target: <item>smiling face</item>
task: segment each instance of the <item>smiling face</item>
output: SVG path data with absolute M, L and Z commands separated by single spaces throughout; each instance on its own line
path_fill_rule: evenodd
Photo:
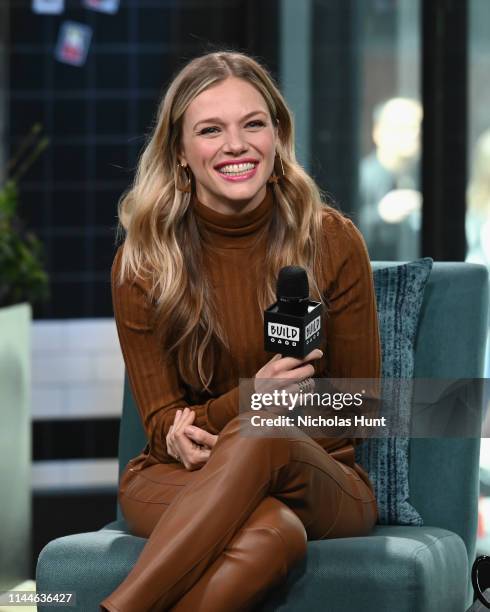
M 245 80 L 234 77 L 230 77 L 199 94 L 189 105 L 183 117 L 180 163 L 189 166 L 195 178 L 197 199 L 201 202 L 219 212 L 226 213 L 246 212 L 256 207 L 265 196 L 267 180 L 273 172 L 277 138 L 277 128 L 273 123 L 266 103 L 259 91 Z

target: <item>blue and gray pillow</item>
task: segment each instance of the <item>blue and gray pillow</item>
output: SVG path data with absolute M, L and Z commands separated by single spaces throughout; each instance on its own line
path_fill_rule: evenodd
M 414 372 L 414 350 L 420 312 L 423 300 L 425 287 L 434 261 L 430 258 L 422 258 L 409 263 L 374 270 L 373 275 L 377 304 L 382 354 L 382 379 L 412 379 Z M 423 524 L 421 516 L 409 501 L 409 437 L 399 437 L 366 439 L 356 449 L 356 460 L 367 472 L 374 487 L 378 506 L 378 523 L 383 524 L 414 525 L 419 526 Z M 405 392 L 398 408 L 409 421 L 411 396 Z

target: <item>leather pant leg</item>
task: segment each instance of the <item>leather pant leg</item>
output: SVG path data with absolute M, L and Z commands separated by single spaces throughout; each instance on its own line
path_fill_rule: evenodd
M 372 491 L 353 469 L 338 462 L 303 432 L 295 428 L 287 428 L 283 437 L 252 437 L 243 434 L 243 426 L 250 422 L 248 413 L 231 420 L 222 431 L 207 463 L 194 476 L 192 482 L 178 493 L 157 523 L 135 566 L 124 581 L 102 604 L 106 609 L 123 612 L 168 610 L 192 588 L 216 560 L 265 497 L 272 496 L 283 502 L 301 519 L 309 539 L 363 535 L 369 532 L 376 520 L 376 503 Z
M 274 585 L 285 579 L 289 571 L 306 553 L 307 539 L 305 530 L 299 518 L 284 504 L 275 498 L 270 496 L 262 500 L 222 553 L 187 593 L 171 608 L 171 612 L 246 612 L 253 609 Z
M 284 504 L 277 499 L 269 496 L 263 499 L 221 554 L 207 569 L 203 575 L 185 595 L 171 608 L 172 612 L 245 612 L 254 608 L 266 594 L 269 589 L 286 577 L 289 571 L 306 553 L 307 536 L 303 525 L 297 516 Z M 148 523 L 139 527 L 140 536 L 148 527 Z M 117 609 L 106 601 L 107 610 Z M 197 472 L 186 472 L 189 476 Z

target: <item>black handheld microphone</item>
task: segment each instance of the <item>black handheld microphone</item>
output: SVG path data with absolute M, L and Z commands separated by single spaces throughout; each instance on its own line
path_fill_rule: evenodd
M 322 314 L 323 308 L 321 302 L 312 301 L 309 297 L 309 287 L 308 278 L 305 270 L 298 266 L 287 266 L 280 269 L 276 291 L 277 301 L 264 311 L 264 346 L 266 351 L 282 354 L 284 356 L 304 357 L 314 349 L 320 347 L 323 339 L 322 322 Z

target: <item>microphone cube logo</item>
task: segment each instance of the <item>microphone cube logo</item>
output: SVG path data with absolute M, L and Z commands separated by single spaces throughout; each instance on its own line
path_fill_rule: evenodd
M 321 325 L 321 320 L 320 316 L 319 316 L 314 319 L 306 326 L 305 331 L 305 341 L 307 341 L 318 332 L 319 333 Z
M 292 356 L 302 358 L 315 348 L 320 347 L 322 342 L 322 303 L 309 301 L 308 312 L 300 315 L 281 312 L 277 302 L 264 311 L 264 351 L 280 353 L 284 356 Z
M 271 341 L 278 340 L 280 344 L 282 341 L 289 342 L 298 342 L 300 335 L 300 330 L 298 327 L 282 324 L 272 322 L 268 322 L 268 334 Z

